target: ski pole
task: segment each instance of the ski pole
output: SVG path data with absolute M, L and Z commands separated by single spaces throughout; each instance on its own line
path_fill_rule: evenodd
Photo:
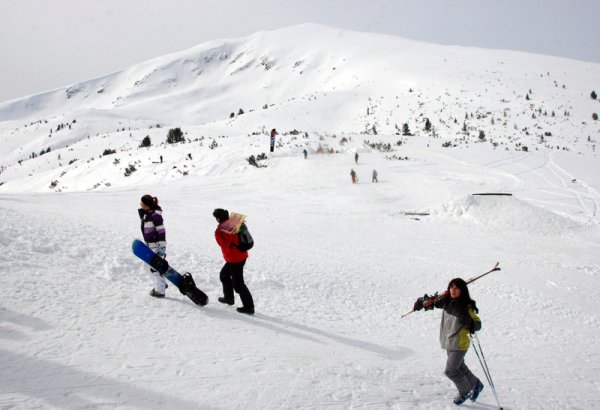
M 492 272 L 502 270 L 499 266 L 499 262 L 496 263 L 492 269 L 488 271 L 477 276 L 473 277 L 466 281 L 467 285 L 487 275 Z M 428 301 L 423 303 L 423 307 L 425 308 L 430 306 L 440 299 L 448 295 L 448 290 L 439 295 L 435 295 L 432 299 Z M 402 318 L 414 312 L 414 308 L 407 312 L 400 317 Z
M 486 361 L 484 356 L 478 336 L 475 334 L 470 334 L 470 337 L 473 342 L 473 347 L 481 365 L 487 380 L 491 388 L 496 400 L 499 410 L 503 410 L 503 407 L 500 405 L 496 390 Z

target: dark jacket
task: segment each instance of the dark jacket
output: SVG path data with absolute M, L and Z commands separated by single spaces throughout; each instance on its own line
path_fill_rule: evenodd
M 141 228 L 144 240 L 150 247 L 166 247 L 166 231 L 164 225 L 163 225 L 162 210 L 158 205 L 155 209 L 151 209 L 147 211 L 143 209 L 138 209 L 141 221 Z
M 458 301 L 453 300 L 448 295 L 437 300 L 434 305 L 437 308 L 443 309 L 440 327 L 440 343 L 442 348 L 448 350 L 468 350 L 470 343 L 469 333 L 477 331 L 481 329 L 481 321 L 477 315 L 473 306 L 469 304 L 465 306 Z

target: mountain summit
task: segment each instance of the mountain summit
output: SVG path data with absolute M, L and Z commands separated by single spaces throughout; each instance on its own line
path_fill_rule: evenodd
M 352 32 L 314 24 L 305 24 L 271 31 L 262 31 L 244 38 L 212 41 L 193 48 L 150 60 L 106 76 L 0 104 L 0 165 L 6 170 L 42 152 L 57 152 L 85 140 L 118 135 L 121 143 L 140 144 L 142 137 L 155 135 L 157 127 L 183 127 L 198 136 L 212 137 L 263 132 L 276 126 L 282 130 L 326 133 L 408 135 L 424 134 L 446 139 L 450 146 L 469 136 L 498 145 L 507 144 L 514 148 L 536 144 L 555 149 L 592 150 L 587 137 L 598 133 L 598 123 L 591 118 L 600 108 L 590 94 L 600 73 L 600 65 L 552 57 L 508 51 L 434 45 L 386 35 Z M 9 172 L 0 177 L 0 183 L 10 176 Z

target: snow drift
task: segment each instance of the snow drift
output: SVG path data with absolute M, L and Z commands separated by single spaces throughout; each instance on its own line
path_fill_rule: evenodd
M 534 231 L 537 235 L 575 235 L 586 228 L 574 220 L 551 211 L 528 203 L 513 196 L 477 196 L 469 195 L 441 205 L 434 214 L 455 217 L 473 224 L 478 225 L 480 229 L 489 230 L 507 230 L 512 232 L 526 234 Z

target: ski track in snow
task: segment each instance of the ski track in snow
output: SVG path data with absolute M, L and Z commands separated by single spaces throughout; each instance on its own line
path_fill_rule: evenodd
M 531 201 L 542 205 L 546 204 L 555 207 L 558 199 L 569 203 L 564 205 L 572 209 L 564 214 L 570 217 L 578 213 L 573 212 L 572 208 L 580 208 L 579 213 L 584 220 L 597 224 L 598 222 L 597 210 L 600 205 L 600 194 L 592 188 L 583 180 L 576 179 L 574 175 L 568 172 L 553 160 L 553 153 L 549 153 L 545 159 L 544 164 L 533 168 L 526 164 L 519 163 L 530 156 L 523 154 L 512 159 L 496 161 L 485 165 L 498 169 L 503 168 L 519 167 L 523 170 L 514 174 L 501 172 L 506 176 L 514 179 L 515 183 L 512 190 L 518 194 L 524 189 L 531 190 L 526 188 L 531 182 L 526 183 L 519 178 L 524 175 L 531 173 L 538 177 L 547 187 L 536 187 L 539 192 L 546 192 L 551 195 L 548 199 L 535 199 Z

